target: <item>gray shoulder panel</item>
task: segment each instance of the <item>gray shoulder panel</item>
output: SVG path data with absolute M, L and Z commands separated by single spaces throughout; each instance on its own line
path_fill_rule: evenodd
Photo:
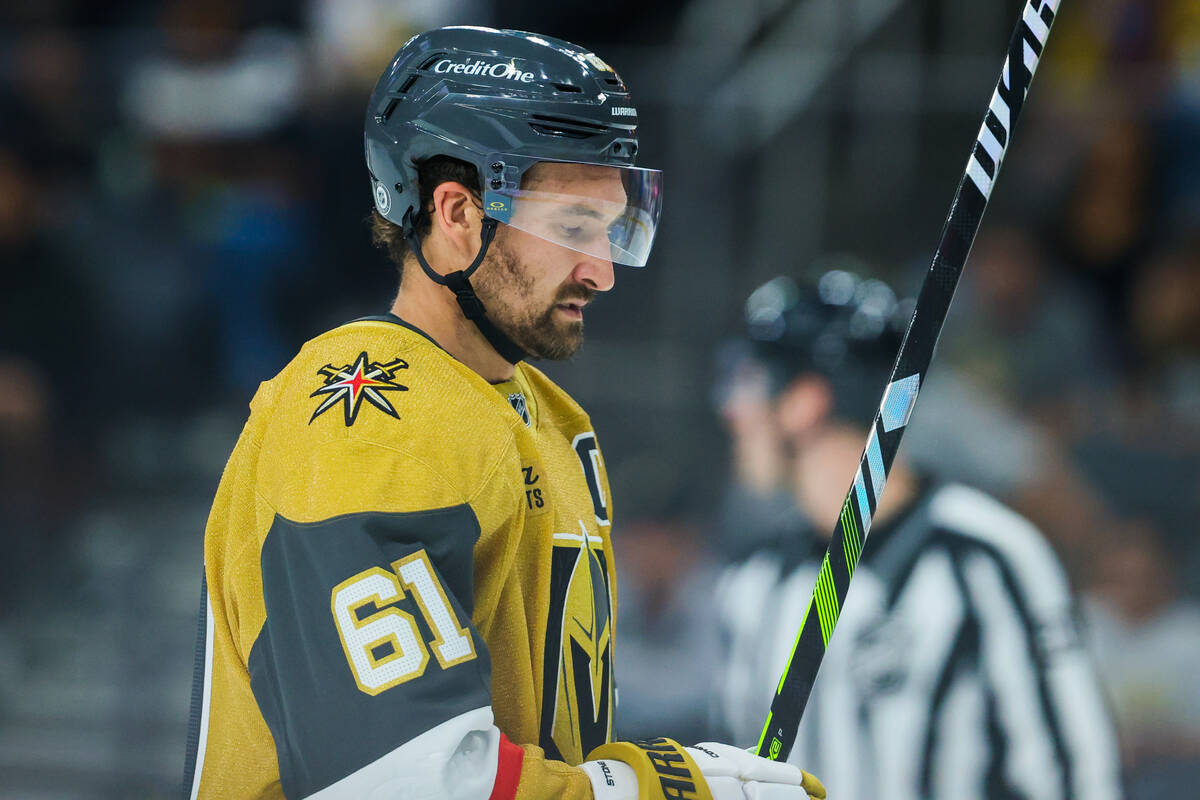
M 464 712 L 490 704 L 490 661 L 483 641 L 470 622 L 473 605 L 473 549 L 480 532 L 477 519 L 468 505 L 411 513 L 357 513 L 315 523 L 297 523 L 277 516 L 264 542 L 261 558 L 266 620 L 249 656 L 250 685 L 275 741 L 284 793 L 289 798 L 309 795 L 372 762 L 426 730 Z M 477 657 L 442 669 L 437 659 L 430 658 L 419 676 L 372 695 L 360 689 L 331 608 L 333 588 L 374 567 L 390 572 L 395 561 L 424 550 L 459 622 L 469 630 Z M 410 591 L 390 605 L 412 617 L 426 646 L 437 638 Z M 360 620 L 380 610 L 370 601 L 357 611 Z

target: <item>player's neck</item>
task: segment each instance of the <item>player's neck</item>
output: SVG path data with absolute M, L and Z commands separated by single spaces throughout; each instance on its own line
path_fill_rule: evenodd
M 514 373 L 514 366 L 499 355 L 473 323 L 464 316 L 454 295 L 449 290 L 430 281 L 421 281 L 415 276 L 406 276 L 406 282 L 402 285 L 391 309 L 392 313 L 425 332 L 456 359 L 479 374 L 491 384 L 511 379 Z M 415 278 L 409 283 L 408 277 Z

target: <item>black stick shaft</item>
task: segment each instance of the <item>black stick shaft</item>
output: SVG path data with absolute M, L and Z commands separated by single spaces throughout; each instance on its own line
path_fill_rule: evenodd
M 933 261 L 925 279 L 852 484 L 843 504 L 841 517 L 819 571 L 818 579 L 790 658 L 780 682 L 757 747 L 758 755 L 774 760 L 786 760 L 796 739 L 797 729 L 840 610 L 890 470 L 936 346 L 947 313 L 1048 36 L 1061 0 L 1027 0 L 1010 42 L 1004 65 L 949 211 Z

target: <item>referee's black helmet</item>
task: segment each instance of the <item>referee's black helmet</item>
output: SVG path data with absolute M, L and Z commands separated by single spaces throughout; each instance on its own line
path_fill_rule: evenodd
M 788 277 L 776 277 L 754 290 L 745 305 L 746 329 L 756 358 L 767 367 L 773 391 L 779 392 L 800 375 L 814 373 L 827 379 L 833 391 L 835 415 L 858 424 L 867 424 L 876 410 L 890 369 L 895 359 L 912 310 L 912 301 L 899 298 L 886 282 L 843 269 L 830 269 L 813 281 L 800 282 Z

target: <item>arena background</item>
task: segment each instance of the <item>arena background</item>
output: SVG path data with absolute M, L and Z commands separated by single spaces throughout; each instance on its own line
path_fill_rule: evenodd
M 618 731 L 703 738 L 711 648 L 701 601 L 718 565 L 746 545 L 747 534 L 720 516 L 729 449 L 720 414 L 720 345 L 739 334 L 744 297 L 769 276 L 845 268 L 885 278 L 906 294 L 919 287 L 1019 7 L 1013 0 L 684 0 L 538 3 L 531 0 L 228 0 L 91 3 L 75 0 L 0 3 L 0 760 L 0 798 L 174 798 L 182 772 L 205 514 L 257 382 L 276 373 L 304 340 L 339 322 L 387 308 L 394 290 L 393 270 L 367 242 L 370 195 L 361 153 L 362 108 L 375 76 L 411 32 L 446 24 L 489 24 L 554 34 L 593 48 L 622 73 L 641 112 L 641 163 L 667 171 L 664 223 L 649 267 L 617 272 L 617 287 L 591 309 L 583 355 L 546 369 L 591 411 L 613 481 L 627 624 L 616 661 L 622 694 Z M 1094 645 L 1120 730 L 1130 798 L 1188 797 L 1200 769 L 1200 543 L 1200 27 L 1195 0 L 1066 0 L 902 451 L 933 470 L 989 489 L 1036 520 L 1063 556 L 1088 617 L 1107 621 L 1108 638 Z

